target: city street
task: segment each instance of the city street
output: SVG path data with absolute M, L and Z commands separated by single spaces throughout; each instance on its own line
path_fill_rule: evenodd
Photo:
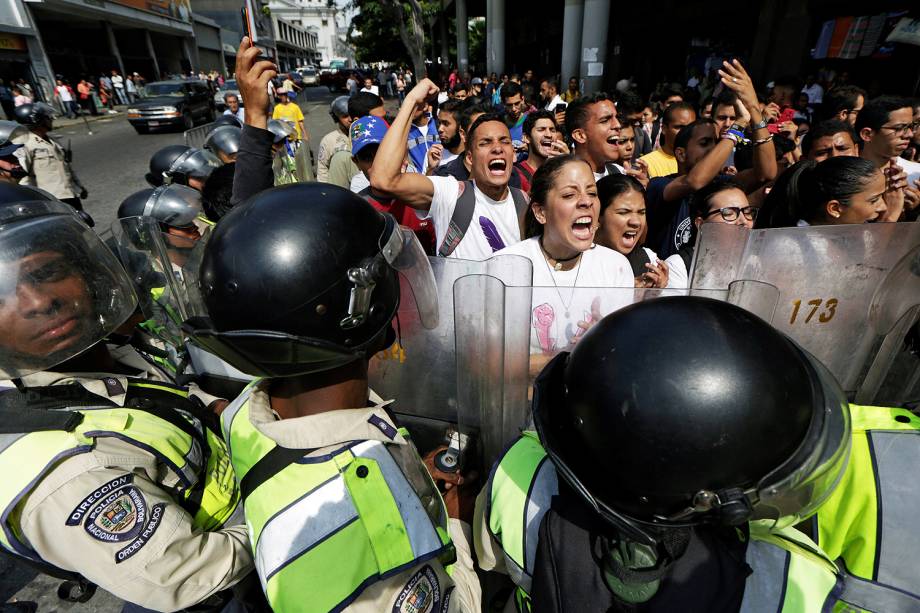
M 150 158 L 157 150 L 167 145 L 184 143 L 182 132 L 159 132 L 138 136 L 124 115 L 98 119 L 87 124 L 67 122 L 68 126 L 52 132 L 65 149 L 70 142 L 74 158 L 73 166 L 78 176 L 89 191 L 89 197 L 84 203 L 84 208 L 96 219 L 98 232 L 108 227 L 115 218 L 115 213 L 122 200 L 132 193 L 148 186 L 144 178 Z M 297 97 L 305 116 L 305 123 L 311 137 L 310 144 L 315 156 L 321 137 L 334 127 L 327 111 L 329 102 L 335 97 L 324 87 L 308 88 Z M 93 132 L 87 135 L 87 128 Z
M 96 221 L 96 231 L 103 232 L 114 221 L 118 206 L 125 197 L 148 186 L 144 179 L 150 156 L 161 147 L 184 142 L 182 132 L 166 132 L 139 136 L 122 114 L 87 122 L 92 134 L 87 134 L 87 124 L 70 122 L 53 133 L 65 148 L 70 142 L 73 151 L 75 171 L 90 193 L 83 205 Z M 61 580 L 38 573 L 30 567 L 12 560 L 6 556 L 0 556 L 0 604 L 0 612 L 29 611 L 66 611 L 76 613 L 108 613 L 122 610 L 122 602 L 100 588 L 88 603 L 68 603 L 58 598 L 56 592 Z M 325 87 L 313 87 L 300 94 L 299 102 L 305 116 L 305 123 L 311 138 L 310 144 L 315 154 L 322 136 L 334 127 L 328 112 L 328 105 L 334 97 Z

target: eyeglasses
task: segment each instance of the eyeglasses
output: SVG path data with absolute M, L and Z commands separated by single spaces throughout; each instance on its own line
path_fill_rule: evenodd
M 917 130 L 920 126 L 920 121 L 916 121 L 909 124 L 899 124 L 892 126 L 881 126 L 881 129 L 890 130 L 896 134 L 907 132 L 907 133 L 911 133 Z
M 718 213 L 721 214 L 723 220 L 730 222 L 736 221 L 741 213 L 747 220 L 755 220 L 759 211 L 759 207 L 748 206 L 743 208 L 737 207 L 725 207 L 708 212 L 703 218 L 707 218 Z

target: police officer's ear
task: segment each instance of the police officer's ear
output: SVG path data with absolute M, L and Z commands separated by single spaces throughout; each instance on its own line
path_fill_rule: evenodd
M 839 200 L 829 200 L 825 205 L 825 212 L 828 219 L 838 219 L 842 216 L 843 208 Z
M 678 163 L 685 163 L 687 159 L 687 153 L 686 148 L 679 147 L 675 147 L 674 152 L 674 156 Z

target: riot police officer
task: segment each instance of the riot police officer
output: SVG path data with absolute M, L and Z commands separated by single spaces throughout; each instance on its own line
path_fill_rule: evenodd
M 196 224 L 203 215 L 200 192 L 181 184 L 170 184 L 154 188 L 146 188 L 128 196 L 119 206 L 117 214 L 118 219 L 133 217 L 150 217 L 159 223 L 164 232 L 192 241 L 199 240 L 201 234 Z
M 88 195 L 86 188 L 82 185 L 71 167 L 71 151 L 66 150 L 49 135 L 53 127 L 54 109 L 48 104 L 41 102 L 22 104 L 15 109 L 15 119 L 29 129 L 29 134 L 23 143 L 23 147 L 16 153 L 27 176 L 22 179 L 21 184 L 37 186 L 78 210 L 82 210 L 81 199 L 85 199 Z
M 225 164 L 235 162 L 237 154 L 239 150 L 240 140 L 242 131 L 240 127 L 231 125 L 222 125 L 217 127 L 209 133 L 205 141 L 205 148 L 213 153 Z
M 53 574 L 70 576 L 87 590 L 94 583 L 135 605 L 158 610 L 175 610 L 208 601 L 243 578 L 253 568 L 246 529 L 238 520 L 239 492 L 222 438 L 210 429 L 213 416 L 190 390 L 149 377 L 121 352 L 110 351 L 105 338 L 119 329 L 135 310 L 136 300 L 126 273 L 107 247 L 70 207 L 28 187 L 0 185 L 0 292 L 0 377 L 10 380 L 0 394 L 3 433 L 0 437 L 0 523 L 0 547 Z
M 28 174 L 23 170 L 16 153 L 23 145 L 28 136 L 28 130 L 23 126 L 13 121 L 1 120 L 0 125 L 0 182 L 17 184 Z
M 395 336 L 391 323 L 401 297 L 397 270 L 410 282 L 422 321 L 431 325 L 438 309 L 431 268 L 415 236 L 353 194 L 336 186 L 314 183 L 268 189 L 234 209 L 220 221 L 206 244 L 200 269 L 199 285 L 207 316 L 190 319 L 184 328 L 196 342 L 246 373 L 262 378 L 224 409 L 220 421 L 244 495 L 247 523 L 253 536 L 257 570 L 274 611 L 479 611 L 479 587 L 459 520 L 451 519 L 407 432 L 393 420 L 382 401 L 368 389 L 368 358 L 393 343 Z
M 149 171 L 145 176 L 147 183 L 156 188 L 165 183 L 179 183 L 201 191 L 205 181 L 213 170 L 221 165 L 221 161 L 208 151 L 184 145 L 169 145 L 156 152 L 151 158 L 149 164 Z
M 703 298 L 677 297 L 646 301 L 615 312 L 596 324 L 573 349 L 554 357 L 535 382 L 533 413 L 536 432 L 525 433 L 498 461 L 476 505 L 476 542 L 480 563 L 487 569 L 504 569 L 517 585 L 516 602 L 519 610 L 556 611 L 817 611 L 839 601 L 866 608 L 892 595 L 892 590 L 869 592 L 850 589 L 843 574 L 820 548 L 792 526 L 813 513 L 828 499 L 846 467 L 850 441 L 850 416 L 843 391 L 822 364 L 763 321 L 734 305 Z
M 328 181 L 329 165 L 332 157 L 336 152 L 350 150 L 351 146 L 349 135 L 349 129 L 352 121 L 348 109 L 349 96 L 339 96 L 331 102 L 329 112 L 336 127 L 321 139 L 317 156 L 317 181 L 324 182 Z

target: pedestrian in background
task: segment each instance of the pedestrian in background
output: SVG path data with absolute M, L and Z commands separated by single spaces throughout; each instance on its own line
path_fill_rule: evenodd
M 98 114 L 92 94 L 94 87 L 84 78 L 79 81 L 77 88 L 79 103 L 82 108 L 90 113 L 94 116 Z
M 111 70 L 111 80 L 115 92 L 117 104 L 121 104 L 123 105 L 127 104 L 127 100 L 124 88 L 124 78 L 119 74 L 117 70 Z
M 133 78 L 131 75 L 127 76 L 125 84 L 127 96 L 130 103 L 134 103 L 138 96 L 137 88 Z
M 32 98 L 24 93 L 20 86 L 17 85 L 12 88 L 12 92 L 14 96 L 14 107 L 17 107 L 32 102 Z
M 4 83 L 3 79 L 0 79 L 0 105 L 3 109 L 5 114 L 8 119 L 13 119 L 14 117 L 13 113 L 15 108 L 14 99 L 12 92 Z

